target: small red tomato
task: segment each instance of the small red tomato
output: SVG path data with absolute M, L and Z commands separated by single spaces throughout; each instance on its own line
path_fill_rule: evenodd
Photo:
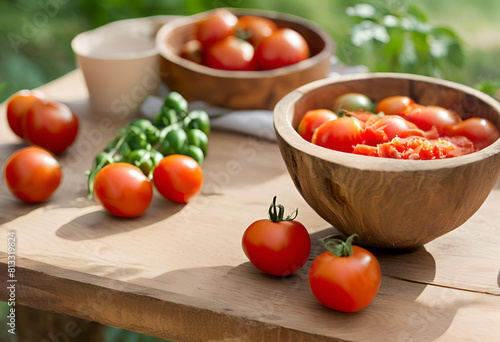
M 380 266 L 374 255 L 362 247 L 356 246 L 352 246 L 352 239 L 357 235 L 353 235 L 345 241 L 334 239 L 323 240 L 323 243 L 328 250 L 315 258 L 311 265 L 309 273 L 309 284 L 313 294 L 319 302 L 328 307 L 335 310 L 345 312 L 355 312 L 364 308 L 373 301 L 379 290 L 381 282 L 381 273 Z
M 78 132 L 78 120 L 76 116 L 66 105 L 53 101 L 34 101 L 23 120 L 23 130 L 25 138 L 31 143 L 45 148 L 56 154 L 60 153 L 67 149 L 75 140 Z
M 226 9 L 217 9 L 209 16 L 203 20 L 197 23 L 196 37 L 203 47 L 205 49 L 220 40 L 234 34 L 234 29 L 238 21 L 236 16 Z
M 127 163 L 114 163 L 106 166 L 99 171 L 96 176 L 94 182 L 94 194 L 97 200 L 107 211 L 113 215 L 121 217 L 135 217 L 141 215 L 148 207 L 152 200 L 153 194 L 153 190 L 151 182 L 138 167 Z
M 217 69 L 238 71 L 236 70 L 245 71 L 256 70 L 256 66 L 253 58 L 254 56 L 254 49 L 252 45 L 246 41 L 233 36 L 230 36 L 217 42 L 209 47 L 205 54 L 205 62 L 206 66 Z
M 300 34 L 293 30 L 288 28 L 283 28 L 277 30 L 270 36 L 263 39 L 258 46 L 255 52 L 256 61 L 259 69 L 266 70 L 278 68 L 297 63 L 308 58 L 309 58 L 309 48 L 306 41 Z
M 312 139 L 312 143 L 322 147 L 328 148 L 334 150 L 351 153 L 354 149 L 356 145 L 363 142 L 363 125 L 361 121 L 353 117 L 342 117 L 337 119 L 326 122 L 317 128 Z
M 443 134 L 446 126 L 458 124 L 462 121 L 460 117 L 456 112 L 437 106 L 415 106 L 410 110 L 403 114 L 403 118 L 417 125 L 421 130 L 427 131 L 431 130 L 433 126 L 437 128 L 439 135 Z
M 363 134 L 364 144 L 373 145 L 390 141 L 395 137 L 399 137 L 403 138 L 411 136 L 415 136 L 424 137 L 424 132 L 417 127 L 414 123 L 410 122 L 399 116 L 395 115 L 387 115 L 377 120 L 373 120 L 366 123 L 365 130 Z
M 155 168 L 153 172 L 153 179 L 155 186 L 162 196 L 173 202 L 180 203 L 186 203 L 194 196 L 200 192 L 203 182 L 203 172 L 199 164 L 192 157 L 181 155 L 171 155 L 164 158 Z
M 405 110 L 411 105 L 415 103 L 410 97 L 404 96 L 390 96 L 392 97 L 387 97 L 381 100 L 376 106 L 375 111 L 378 113 L 382 112 L 387 115 L 400 115 L 405 112 Z
M 255 47 L 257 47 L 261 41 L 265 38 L 270 36 L 273 32 L 277 30 L 276 24 L 272 21 L 266 18 L 259 17 L 253 16 L 244 16 L 239 18 L 235 29 L 238 36 L 246 37 L 247 41 Z
M 49 198 L 58 187 L 61 181 L 62 177 L 61 167 L 53 156 L 47 151 L 38 147 L 28 147 L 17 151 L 12 155 L 8 159 L 5 166 L 4 174 L 7 186 L 14 195 L 25 202 L 34 203 L 38 203 L 44 201 Z
M 457 124 L 445 127 L 446 135 L 453 136 L 463 136 L 467 138 L 474 143 L 474 146 L 479 150 L 484 148 L 490 145 L 496 141 L 500 136 L 499 130 L 490 121 L 483 118 L 469 118 Z
M 284 218 L 284 208 L 280 205 L 276 205 L 276 198 L 275 196 L 269 210 L 269 219 L 263 219 L 253 222 L 245 231 L 242 240 L 242 246 L 245 254 L 254 266 L 260 270 L 271 275 L 280 276 L 286 276 L 292 274 L 298 270 L 307 262 L 311 248 L 311 242 L 310 237 L 305 227 L 299 221 L 294 221 L 295 217 L 290 217 Z
M 24 139 L 23 128 L 23 119 L 34 102 L 40 101 L 46 97 L 42 92 L 36 90 L 32 91 L 28 90 L 21 90 L 12 96 L 9 100 L 7 104 L 7 116 L 8 122 L 13 132 L 20 137 Z
M 312 139 L 315 130 L 324 123 L 331 120 L 337 119 L 337 115 L 333 112 L 327 109 L 317 109 L 308 111 L 301 120 L 297 129 L 297 131 L 302 138 L 310 142 Z

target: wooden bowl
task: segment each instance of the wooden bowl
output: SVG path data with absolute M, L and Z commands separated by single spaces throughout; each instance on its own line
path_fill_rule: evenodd
M 227 71 L 210 68 L 193 62 L 179 56 L 183 44 L 195 38 L 195 23 L 210 15 L 213 11 L 204 12 L 199 14 L 174 20 L 161 28 L 157 34 L 156 43 L 162 57 L 160 63 L 160 74 L 163 81 L 171 90 L 179 92 L 189 101 L 200 100 L 219 107 L 235 109 L 273 109 L 278 100 L 294 89 L 309 82 L 326 77 L 329 71 L 330 60 L 334 47 L 332 39 L 320 28 L 314 24 L 301 18 L 280 13 L 266 11 L 242 9 L 230 9 L 236 16 L 251 15 L 268 18 L 274 21 L 278 27 L 288 27 L 300 33 L 307 40 L 312 57 L 293 65 L 266 71 Z
M 329 150 L 312 144 L 301 138 L 295 130 L 304 114 L 310 109 L 331 108 L 334 99 L 343 93 L 356 92 L 365 94 L 375 102 L 392 95 L 405 95 L 424 105 L 437 105 L 457 111 L 464 119 L 473 116 L 486 118 L 500 129 L 500 104 L 490 97 L 474 89 L 451 82 L 427 77 L 405 74 L 375 73 L 349 76 L 317 81 L 291 92 L 278 103 L 274 111 L 274 124 L 281 153 L 295 186 L 311 207 L 322 217 L 345 235 L 359 234 L 357 243 L 374 247 L 398 249 L 413 249 L 423 245 L 463 224 L 479 209 L 498 179 L 500 172 L 500 139 L 483 150 L 467 155 L 449 159 L 413 161 L 370 157 Z

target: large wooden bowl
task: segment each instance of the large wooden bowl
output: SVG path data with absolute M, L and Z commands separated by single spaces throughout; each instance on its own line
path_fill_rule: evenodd
M 160 75 L 165 84 L 172 90 L 181 93 L 188 101 L 199 100 L 221 107 L 235 109 L 273 109 L 278 100 L 294 89 L 312 81 L 324 78 L 328 74 L 330 59 L 334 49 L 333 41 L 321 28 L 306 20 L 295 16 L 274 12 L 243 9 L 239 10 L 231 9 L 236 16 L 249 15 L 265 17 L 274 21 L 278 27 L 288 27 L 300 33 L 307 40 L 311 53 L 311 57 L 296 64 L 268 71 L 229 71 L 213 69 L 190 61 L 179 56 L 183 43 L 195 38 L 195 23 L 210 15 L 212 11 L 205 12 L 195 15 L 174 20 L 162 27 L 158 32 L 156 41 L 157 47 L 162 57 L 160 63 Z
M 463 224 L 479 209 L 498 179 L 500 172 L 500 140 L 478 152 L 450 159 L 421 161 L 386 159 L 351 154 L 326 149 L 312 144 L 302 139 L 295 130 L 304 113 L 312 109 L 332 107 L 333 99 L 344 93 L 357 92 L 365 94 L 375 101 L 391 95 L 408 95 L 420 104 L 441 106 L 456 110 L 464 119 L 473 116 L 487 118 L 500 129 L 500 104 L 490 97 L 469 87 L 450 82 L 427 77 L 404 74 L 381 73 L 358 75 L 318 81 L 304 86 L 290 93 L 277 104 L 274 113 L 274 123 L 281 153 L 295 186 L 311 207 L 322 217 L 344 234 L 359 234 L 358 243 L 375 247 L 402 249 L 413 249 L 449 232 Z

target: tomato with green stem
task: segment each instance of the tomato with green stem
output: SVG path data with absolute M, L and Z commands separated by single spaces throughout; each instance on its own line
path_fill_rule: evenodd
M 197 23 L 196 32 L 196 37 L 203 47 L 203 49 L 206 49 L 218 41 L 223 39 L 231 35 L 234 35 L 234 29 L 239 19 L 232 13 L 226 9 L 222 8 L 214 11 L 211 15 Z
M 93 185 L 94 195 L 97 200 L 107 211 L 113 215 L 121 217 L 135 217 L 141 215 L 149 206 L 152 200 L 153 194 L 153 188 L 151 182 L 137 166 L 121 162 L 107 165 L 100 170 L 95 177 Z
M 51 153 L 39 147 L 28 147 L 17 151 L 8 158 L 4 170 L 4 175 L 6 183 L 9 189 L 15 196 L 24 201 L 30 203 L 37 203 L 42 202 L 48 199 L 58 187 L 62 178 L 62 173 L 60 165 Z
M 263 219 L 253 222 L 245 231 L 242 240 L 242 245 L 244 253 L 255 267 L 268 274 L 278 276 L 286 276 L 294 273 L 300 269 L 307 261 L 311 250 L 311 242 L 310 237 L 305 227 L 299 222 L 295 220 L 299 210 L 294 211 L 291 216 L 284 217 L 284 208 L 281 204 L 276 204 L 276 195 L 269 209 L 269 219 Z
M 165 157 L 155 168 L 153 172 L 153 177 L 154 185 L 163 197 L 173 202 L 180 203 L 186 203 L 194 196 L 200 192 L 203 184 L 203 172 L 198 162 L 190 156 L 176 154 Z
M 235 29 L 237 36 L 245 39 L 251 44 L 256 48 L 262 40 L 270 35 L 277 30 L 277 25 L 271 20 L 266 18 L 254 16 L 244 16 L 239 18 Z
M 337 115 L 333 112 L 327 109 L 317 109 L 308 111 L 301 120 L 297 129 L 297 131 L 302 138 L 310 142 L 316 129 L 324 123 L 331 120 L 337 119 Z
M 379 290 L 381 283 L 381 272 L 379 263 L 374 255 L 367 250 L 361 247 L 352 245 L 352 241 L 358 235 L 354 234 L 348 238 L 345 242 L 339 239 L 333 239 L 329 237 L 322 239 L 323 246 L 328 250 L 315 258 L 311 265 L 309 273 L 309 284 L 312 292 L 316 299 L 322 304 L 334 310 L 345 312 L 355 312 L 364 308 L 373 301 Z

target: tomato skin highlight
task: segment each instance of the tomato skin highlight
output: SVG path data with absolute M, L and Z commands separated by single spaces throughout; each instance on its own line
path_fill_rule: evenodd
M 489 121 L 482 118 L 469 118 L 457 124 L 445 127 L 445 131 L 447 135 L 454 136 L 463 136 L 467 138 L 473 142 L 475 146 L 478 150 L 482 149 L 490 145 L 496 141 L 500 136 L 499 130 Z
M 215 43 L 207 49 L 205 56 L 205 65 L 212 68 L 224 70 L 243 71 L 247 71 L 256 70 L 256 65 L 254 59 L 254 47 L 249 43 L 234 36 L 230 36 Z
M 314 133 L 317 128 L 327 121 L 337 119 L 337 115 L 333 112 L 327 109 L 319 109 L 313 110 L 307 112 L 301 120 L 297 129 L 297 131 L 302 138 L 310 142 L 311 142 Z
M 76 116 L 66 105 L 53 101 L 34 101 L 23 120 L 23 134 L 27 140 L 31 143 L 45 148 L 56 154 L 63 152 L 75 141 L 78 131 L 79 124 Z
M 203 171 L 199 164 L 191 157 L 182 155 L 171 155 L 164 158 L 155 168 L 153 172 L 153 179 L 155 186 L 162 196 L 173 202 L 180 203 L 186 203 L 194 196 L 200 192 L 203 184 Z
M 23 127 L 23 122 L 24 118 L 34 102 L 43 100 L 45 96 L 42 92 L 34 90 L 33 91 L 27 90 L 21 90 L 13 95 L 9 100 L 7 104 L 7 119 L 10 126 L 12 130 L 15 134 L 21 138 L 24 138 Z
M 354 149 L 356 145 L 363 142 L 363 129 L 362 122 L 356 118 L 352 117 L 342 117 L 337 119 L 326 122 L 317 128 L 312 139 L 312 143 L 316 145 L 338 151 L 351 153 Z
M 196 36 L 198 41 L 200 42 L 204 49 L 206 49 L 218 41 L 234 34 L 234 29 L 238 21 L 238 18 L 228 10 L 223 8 L 215 11 L 212 15 L 197 23 Z
M 328 307 L 335 310 L 345 312 L 355 312 L 364 308 L 373 301 L 379 290 L 381 282 L 381 272 L 379 263 L 373 254 L 361 247 L 357 246 L 352 246 L 353 252 L 351 256 L 338 257 L 328 251 L 321 254 L 313 260 L 309 273 L 309 283 L 312 293 L 319 302 Z
M 283 28 L 277 30 L 270 36 L 263 39 L 256 49 L 255 54 L 256 62 L 259 69 L 264 70 L 268 70 L 278 68 L 297 63 L 308 58 L 310 53 L 309 48 L 306 41 L 300 34 L 293 30 L 288 28 Z
M 391 96 L 385 98 L 378 102 L 375 108 L 375 112 L 378 113 L 382 112 L 386 115 L 400 115 L 405 112 L 408 108 L 415 103 L 410 97 L 404 96 Z
M 135 217 L 141 215 L 149 206 L 152 200 L 153 194 L 153 188 L 151 182 L 138 167 L 127 163 L 114 163 L 106 166 L 99 171 L 96 176 L 94 182 L 94 195 L 97 200 L 110 214 L 121 217 Z
M 289 221 L 273 222 L 267 219 L 262 219 L 254 222 L 247 228 L 243 236 L 242 243 L 243 250 L 245 254 L 256 268 L 268 274 L 276 276 L 286 276 L 294 273 L 302 267 L 307 262 L 311 248 L 311 242 L 310 237 L 305 227 L 299 221 Z
M 42 202 L 48 199 L 58 187 L 62 178 L 62 173 L 60 165 L 50 152 L 38 147 L 28 147 L 17 151 L 8 158 L 4 170 L 4 175 L 6 183 L 9 189 L 15 196 L 24 201 L 30 203 L 37 203 Z

